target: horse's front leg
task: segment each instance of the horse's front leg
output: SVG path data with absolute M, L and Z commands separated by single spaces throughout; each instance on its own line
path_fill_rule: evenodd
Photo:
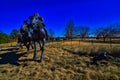
M 46 43 L 45 37 L 42 41 L 41 51 L 41 55 L 40 62 L 42 62 L 44 57 L 44 51 L 45 41 Z
M 41 43 L 42 42 L 38 41 L 40 49 L 41 51 Z
M 21 42 L 20 43 L 20 48 L 23 49 L 23 46 Z
M 30 45 L 32 43 L 28 42 L 27 42 L 26 46 L 27 50 L 27 55 L 29 53 Z
M 37 41 L 34 41 L 34 54 L 33 59 L 35 60 L 36 59 L 38 55 L 37 54 Z
M 30 43 L 31 48 L 34 49 L 32 41 Z

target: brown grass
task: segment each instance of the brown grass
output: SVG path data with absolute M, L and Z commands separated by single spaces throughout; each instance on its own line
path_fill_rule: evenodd
M 12 46 L 16 46 L 17 42 L 14 42 L 10 43 L 0 44 L 0 48 L 8 47 Z
M 22 55 L 24 56 L 19 57 L 17 63 L 21 64 L 18 66 L 14 65 L 16 64 L 11 64 L 10 61 L 7 62 L 9 63 L 1 63 L 0 66 L 0 80 L 119 80 L 120 78 L 120 62 L 101 60 L 103 61 L 98 62 L 100 66 L 92 65 L 91 64 L 90 65 L 92 56 L 87 55 L 92 53 L 99 52 L 99 53 L 105 50 L 109 50 L 109 45 L 107 44 L 98 44 L 100 43 L 93 44 L 93 45 L 90 43 L 80 42 L 80 45 L 78 45 L 78 42 L 74 41 L 73 40 L 72 45 L 71 47 L 71 42 L 66 41 L 68 42 L 59 42 L 47 43 L 45 47 L 45 52 L 44 61 L 41 63 L 32 60 L 33 54 L 33 50 L 30 50 L 30 54 L 29 54 L 26 56 Z M 26 50 L 24 47 L 24 49 L 16 51 L 17 50 L 9 51 L 1 51 L 0 54 L 0 62 L 3 57 L 1 57 L 2 54 L 13 53 L 13 52 L 16 54 L 22 54 L 27 51 Z M 119 52 L 120 45 L 115 44 L 117 45 L 112 45 L 113 50 L 116 49 L 115 47 L 119 48 L 117 49 Z M 11 59 L 8 59 L 6 60 L 10 60 L 15 57 L 11 57 Z M 39 53 L 39 58 L 40 56 L 40 51 Z M 39 60 L 39 59 L 40 58 L 36 59 Z M 92 46 L 91 48 L 91 44 Z M 104 64 L 105 63 L 107 64 Z

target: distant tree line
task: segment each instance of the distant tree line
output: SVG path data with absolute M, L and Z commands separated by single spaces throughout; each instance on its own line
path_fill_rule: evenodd
M 17 40 L 19 30 L 18 30 L 15 29 L 11 31 L 10 35 L 7 34 L 1 31 L 0 32 L 0 44 L 5 43 L 7 43 L 12 42 Z
M 68 21 L 66 28 L 65 26 L 65 30 L 64 34 L 65 38 L 69 40 L 70 39 L 71 39 L 75 37 L 80 37 L 78 38 L 84 39 L 84 38 L 89 36 L 89 34 L 90 28 L 87 26 L 76 26 L 78 27 L 74 26 L 74 24 L 73 20 L 69 20 L 71 21 Z
M 118 24 L 113 24 L 109 25 L 105 27 L 102 26 L 96 29 L 95 33 L 96 39 L 102 38 L 104 42 L 105 40 L 106 42 L 106 38 L 109 38 L 110 39 L 114 37 L 120 37 L 120 25 Z
M 4 43 L 8 43 L 10 40 L 9 36 L 3 32 L 1 30 L 0 32 L 0 44 Z
M 110 39 L 114 37 L 120 37 L 120 24 L 115 23 L 117 24 L 111 24 L 107 26 L 103 26 L 97 27 L 92 31 L 91 30 L 92 34 L 90 32 L 90 27 L 88 26 L 80 26 L 82 25 L 78 26 L 74 26 L 74 24 L 73 20 L 69 20 L 71 21 L 68 21 L 67 26 L 66 24 L 64 35 L 67 40 L 68 38 L 68 40 L 77 37 L 75 38 L 79 38 L 83 40 L 84 39 L 87 37 L 90 37 L 90 35 L 95 35 L 92 37 L 96 37 L 96 39 L 101 39 L 102 37 L 103 41 L 105 41 L 107 37 L 108 38 Z

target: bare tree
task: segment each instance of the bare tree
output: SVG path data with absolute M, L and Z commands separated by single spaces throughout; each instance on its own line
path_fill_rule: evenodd
M 80 38 L 84 39 L 84 38 L 89 36 L 89 32 L 90 28 L 87 26 L 79 26 L 75 28 L 75 34 L 79 36 Z
M 65 29 L 65 37 L 68 39 L 72 39 L 74 34 L 74 24 L 73 20 L 70 20 L 67 24 L 67 25 Z
M 112 24 L 106 27 L 97 28 L 95 32 L 96 37 L 99 38 L 103 38 L 104 43 L 106 40 L 106 38 L 110 38 L 111 40 L 111 37 L 116 37 L 120 35 L 119 27 L 120 27 L 118 24 Z
M 54 32 L 53 29 L 50 28 L 48 31 L 49 39 L 52 40 L 53 40 L 54 36 Z
M 108 29 L 109 27 L 109 38 L 110 36 L 113 37 L 120 37 L 120 24 L 116 24 L 118 23 L 109 25 Z
M 100 27 L 102 28 L 97 28 L 95 32 L 96 37 L 97 39 L 102 38 L 103 38 L 103 41 L 107 40 L 106 39 L 109 35 L 108 31 L 109 33 L 109 29 L 104 27 Z

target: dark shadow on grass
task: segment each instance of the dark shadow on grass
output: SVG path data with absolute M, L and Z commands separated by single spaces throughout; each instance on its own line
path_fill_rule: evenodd
M 24 62 L 35 61 L 32 59 L 24 59 L 20 60 L 17 61 L 21 62 Z
M 15 51 L 11 52 L 9 52 L 1 54 L 0 55 L 0 64 L 9 64 L 7 63 L 18 66 L 21 64 L 18 63 L 18 59 L 22 56 L 26 54 L 27 53 L 23 53 L 17 54 L 17 52 Z
M 17 60 L 20 62 L 31 62 L 32 61 L 41 63 L 39 62 L 42 62 L 38 59 L 33 60 L 35 59 L 23 59 L 21 60 Z

